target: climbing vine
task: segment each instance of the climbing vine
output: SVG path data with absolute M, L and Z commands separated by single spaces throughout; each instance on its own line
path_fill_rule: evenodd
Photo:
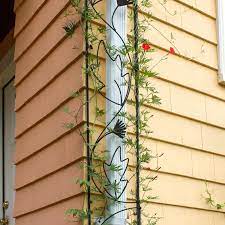
M 211 191 L 209 190 L 208 185 L 206 182 L 206 188 L 205 193 L 206 195 L 204 197 L 206 202 L 209 206 L 218 210 L 221 210 L 225 208 L 225 202 L 221 203 L 217 202 L 214 197 Z

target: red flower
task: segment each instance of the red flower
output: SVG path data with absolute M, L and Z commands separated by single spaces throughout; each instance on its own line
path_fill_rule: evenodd
M 142 49 L 143 47 L 144 51 L 148 51 L 150 48 L 151 50 L 151 46 L 148 44 L 147 43 L 143 43 L 142 45 Z
M 170 47 L 170 53 L 174 55 L 175 53 L 175 51 L 173 47 Z

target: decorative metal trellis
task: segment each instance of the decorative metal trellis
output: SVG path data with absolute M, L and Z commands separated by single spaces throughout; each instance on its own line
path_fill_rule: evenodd
M 100 40 L 97 46 L 96 54 L 96 62 L 92 63 L 89 59 L 91 49 L 93 48 L 90 43 L 88 34 L 89 30 L 89 23 L 86 21 L 85 28 L 85 46 L 86 82 L 86 114 L 87 130 L 86 134 L 87 142 L 87 179 L 88 183 L 93 183 L 96 189 L 99 193 L 103 193 L 116 204 L 124 203 L 127 206 L 109 215 L 107 215 L 103 218 L 99 218 L 98 224 L 102 225 L 107 223 L 116 215 L 128 210 L 136 210 L 136 215 L 137 225 L 141 224 L 140 186 L 140 168 L 139 157 L 140 119 L 139 89 L 138 84 L 139 75 L 138 58 L 138 9 L 137 0 L 129 1 L 131 0 L 117 0 L 117 5 L 113 13 L 110 21 L 108 21 L 102 17 L 100 12 L 98 12 L 97 5 L 103 0 L 85 0 L 85 7 L 86 9 L 90 8 L 97 14 L 100 19 L 120 40 L 127 54 L 127 58 L 134 67 L 130 72 L 127 72 L 124 67 L 124 60 L 120 53 L 113 54 L 111 53 L 105 40 Z M 136 195 L 134 201 L 121 200 L 121 196 L 126 192 L 129 182 L 126 178 L 126 174 L 129 162 L 129 158 L 123 158 L 122 140 L 116 148 L 109 150 L 112 152 L 111 157 L 107 162 L 102 162 L 102 166 L 107 183 L 103 191 L 99 186 L 92 174 L 91 167 L 93 163 L 93 155 L 99 143 L 104 139 L 112 135 L 116 136 L 120 139 L 123 140 L 126 134 L 126 124 L 119 114 L 123 111 L 131 92 L 132 79 L 134 79 L 136 118 L 136 167 L 135 171 L 136 183 Z M 103 96 L 105 100 L 117 106 L 118 110 L 106 124 L 96 139 L 94 144 L 90 145 L 90 111 L 89 76 L 90 70 L 100 85 L 98 89 L 99 93 Z M 124 94 L 122 93 L 120 81 L 114 80 L 115 85 L 119 94 L 119 100 L 115 101 L 106 95 L 102 94 L 101 90 L 107 86 L 94 73 L 96 65 L 100 65 L 100 49 L 103 48 L 106 55 L 111 62 L 116 64 L 120 71 L 120 79 L 124 80 L 124 85 L 126 86 L 126 90 Z M 130 55 L 124 39 L 118 32 L 114 23 L 114 18 L 119 7 L 127 7 L 127 5 L 132 5 L 133 12 L 134 48 L 134 55 Z M 124 166 L 123 170 L 119 175 L 119 180 L 111 180 L 108 169 L 113 163 L 116 156 Z M 91 209 L 91 188 L 89 184 L 87 188 L 87 200 L 88 224 L 91 225 L 92 221 L 93 221 Z M 120 183 L 122 187 L 120 191 L 111 190 L 110 187 L 114 182 Z

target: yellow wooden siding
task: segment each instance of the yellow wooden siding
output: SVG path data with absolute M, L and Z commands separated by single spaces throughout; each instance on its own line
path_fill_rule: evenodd
M 204 40 L 204 39 L 213 43 L 217 43 L 216 35 L 215 20 L 211 18 L 206 16 L 202 17 L 202 13 L 199 12 L 183 4 L 181 4 L 176 1 L 171 0 L 166 2 L 164 9 L 162 5 L 163 5 L 161 1 L 153 0 L 152 1 L 152 7 L 150 8 L 141 8 L 142 13 L 143 12 L 150 12 L 153 17 L 163 21 L 163 22 L 167 23 L 193 35 L 197 36 L 202 39 Z M 198 21 L 194 27 L 190 22 L 190 18 L 191 16 L 192 20 Z M 164 13 L 161 12 L 164 11 Z M 208 29 L 205 28 L 207 27 Z
M 154 19 L 153 24 L 145 34 L 157 52 L 148 55 L 154 58 L 152 65 L 168 52 L 171 45 L 154 27 L 163 33 L 169 40 L 172 32 L 175 39 L 174 43 L 178 50 L 175 55 L 169 55 L 167 59 L 156 67 L 159 76 L 151 79 L 152 85 L 156 87 L 162 99 L 162 106 L 143 106 L 154 115 L 149 122 L 153 134 L 147 138 L 146 143 L 157 154 L 165 153 L 162 157 L 152 162 L 144 167 L 147 172 L 150 167 L 153 171 L 157 166 L 161 166 L 158 180 L 152 183 L 153 191 L 160 198 L 156 201 L 149 204 L 149 212 L 153 214 L 157 212 L 162 218 L 159 223 L 160 225 L 181 224 L 187 225 L 191 224 L 210 225 L 225 224 L 225 210 L 220 211 L 210 207 L 206 203 L 204 197 L 206 187 L 205 180 L 218 201 L 224 201 L 225 195 L 225 87 L 218 85 L 217 70 L 218 66 L 217 49 L 215 0 L 200 1 L 202 0 L 170 0 L 165 6 L 169 12 L 177 11 L 176 15 L 169 15 L 157 0 L 152 0 L 153 6 L 151 10 Z M 128 111 L 134 112 L 133 108 L 129 106 Z M 99 107 L 104 107 L 104 101 Z M 94 108 L 91 114 L 93 116 Z
M 159 154 L 164 153 L 164 157 L 159 158 L 158 165 L 162 167 L 158 180 L 152 183 L 154 193 L 159 196 L 157 209 L 162 217 L 160 224 L 166 225 L 171 224 L 199 224 L 210 225 L 225 224 L 225 214 L 223 210 L 219 212 L 206 204 L 203 197 L 205 190 L 205 181 L 207 181 L 210 188 L 218 201 L 224 201 L 225 197 L 225 122 L 225 107 L 224 94 L 225 88 L 219 85 L 217 79 L 217 49 L 215 11 L 216 0 L 201 1 L 182 0 L 184 1 L 168 1 L 167 8 L 170 12 L 181 10 L 174 16 L 170 15 L 159 5 L 152 12 L 156 19 L 153 25 L 169 38 L 172 31 L 175 45 L 179 50 L 176 55 L 169 55 L 167 60 L 159 65 L 156 69 L 160 74 L 158 78 L 152 79 L 152 83 L 159 92 L 162 99 L 162 105 L 158 107 L 149 107 L 150 112 L 154 115 L 149 124 L 153 133 L 148 141 L 150 147 Z M 158 60 L 169 48 L 171 44 L 152 28 L 145 34 L 158 51 L 152 55 Z M 155 207 L 150 204 L 149 209 L 153 214 Z
M 145 106 L 154 116 L 149 123 L 153 133 L 146 142 L 153 150 L 159 154 L 164 153 L 164 156 L 159 159 L 158 162 L 153 162 L 145 167 L 153 169 L 158 165 L 162 167 L 158 181 L 153 185 L 155 194 L 160 196 L 156 204 L 160 210 L 159 216 L 163 217 L 160 224 L 169 224 L 173 222 L 185 224 L 195 223 L 204 224 L 215 224 L 219 223 L 223 224 L 224 212 L 218 212 L 207 205 L 203 196 L 205 192 L 205 181 L 207 181 L 210 189 L 214 190 L 215 196 L 222 201 L 225 196 L 224 190 L 225 186 L 224 180 L 225 174 L 224 166 L 225 164 L 225 145 L 223 140 L 225 136 L 224 123 L 225 125 L 224 110 L 225 106 L 224 95 L 224 88 L 218 84 L 217 77 L 217 61 L 216 20 L 197 10 L 189 8 L 185 22 L 189 22 L 186 27 L 184 23 L 179 24 L 178 19 L 172 17 L 164 19 L 165 12 L 161 11 L 161 16 L 158 10 L 156 16 L 152 8 L 152 13 L 157 17 L 153 25 L 169 37 L 171 31 L 175 38 L 175 44 L 179 51 L 177 55 L 169 55 L 167 60 L 159 65 L 156 70 L 160 73 L 159 77 L 151 79 L 151 82 L 159 92 L 162 99 L 162 106 Z M 161 36 L 154 28 L 150 28 L 146 34 L 157 51 L 151 55 L 155 58 L 152 63 L 154 65 L 162 56 L 166 54 L 171 44 Z M 170 1 L 170 7 L 177 6 L 178 1 Z M 150 212 L 154 213 L 154 206 L 152 210 L 150 203 Z M 180 8 L 188 6 L 180 4 Z M 177 211 L 181 214 L 177 217 Z M 130 107 L 127 110 L 133 111 Z M 100 106 L 104 108 L 104 103 Z
M 192 7 L 197 10 L 198 10 L 204 14 L 205 14 L 212 17 L 216 18 L 216 1 L 212 0 L 203 0 L 205 1 L 199 0 L 175 0 L 175 1 L 186 4 L 188 6 Z

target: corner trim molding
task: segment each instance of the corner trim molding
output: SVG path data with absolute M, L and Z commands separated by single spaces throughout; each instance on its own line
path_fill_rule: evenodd
M 218 71 L 218 75 L 219 83 L 225 85 L 225 0 L 217 0 L 217 32 L 218 38 L 217 36 L 218 42 L 218 66 L 219 70 Z

